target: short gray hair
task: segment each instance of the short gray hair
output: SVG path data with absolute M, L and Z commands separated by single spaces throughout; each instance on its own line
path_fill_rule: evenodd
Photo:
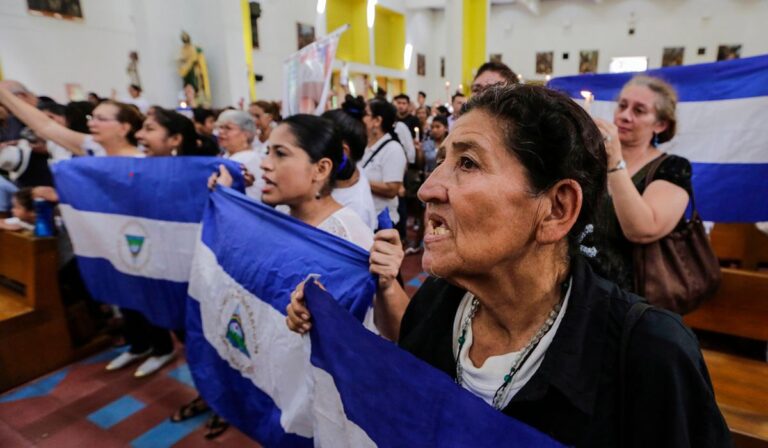
M 246 112 L 238 110 L 224 110 L 219 116 L 216 122 L 217 126 L 229 122 L 239 127 L 247 136 L 248 143 L 251 143 L 257 134 L 257 130 L 255 122 L 252 116 Z

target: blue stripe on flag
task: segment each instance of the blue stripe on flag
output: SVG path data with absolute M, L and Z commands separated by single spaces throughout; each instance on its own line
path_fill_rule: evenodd
M 332 386 L 338 390 L 346 417 L 358 426 L 380 447 L 449 447 L 488 446 L 558 447 L 562 445 L 538 431 L 498 411 L 480 399 L 460 387 L 447 375 L 366 330 L 334 301 L 328 293 L 312 284 L 305 287 L 305 294 L 314 322 L 311 332 L 311 363 L 333 376 Z M 339 439 L 346 434 L 338 434 Z
M 647 70 L 647 74 L 665 79 L 675 87 L 678 93 L 679 100 L 684 102 L 725 100 L 763 96 L 768 96 L 768 55 L 733 60 Z M 596 100 L 613 101 L 617 98 L 622 86 L 638 73 L 622 73 L 618 74 L 579 75 L 554 78 L 547 85 L 551 88 L 565 92 L 573 98 L 581 98 L 580 91 L 585 90 L 592 91 Z
M 229 160 L 213 157 L 160 157 L 146 158 L 124 157 L 80 157 L 55 164 L 52 168 L 55 178 L 56 188 L 62 202 L 78 210 L 140 217 L 158 220 L 199 223 L 208 195 L 206 180 L 210 174 L 218 171 L 219 164 L 224 164 L 233 175 L 235 189 L 242 190 L 244 186 L 239 164 Z
M 698 211 L 703 219 L 719 222 L 755 222 L 768 220 L 768 164 L 730 164 L 692 163 L 693 173 L 692 182 L 695 188 L 694 192 Z
M 83 272 L 83 279 L 89 291 L 93 297 L 101 301 L 142 312 L 152 323 L 164 328 L 177 329 L 184 329 L 185 322 L 186 302 L 188 283 L 149 278 L 141 276 L 125 274 L 116 270 L 108 260 L 97 258 L 83 257 L 77 256 L 78 268 Z

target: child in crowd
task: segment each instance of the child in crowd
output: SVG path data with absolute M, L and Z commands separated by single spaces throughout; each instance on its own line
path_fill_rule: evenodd
M 0 229 L 12 231 L 33 231 L 36 217 L 31 188 L 24 188 L 17 191 L 13 194 L 11 211 L 12 217 L 0 221 Z

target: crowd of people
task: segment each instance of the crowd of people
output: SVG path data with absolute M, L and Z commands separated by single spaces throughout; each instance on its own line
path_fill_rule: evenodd
M 101 99 L 64 105 L 34 94 L 17 81 L 0 81 L 0 213 L 5 214 L 2 229 L 29 231 L 35 224 L 34 197 L 56 200 L 50 165 L 72 157 L 117 156 L 132 157 L 207 156 L 227 158 L 241 164 L 248 196 L 370 251 L 370 271 L 378 276 L 378 292 L 363 325 L 454 378 L 457 383 L 498 410 L 535 427 L 569 446 L 728 446 L 730 435 L 717 405 L 697 341 L 675 313 L 651 307 L 635 325 L 628 345 L 619 344 L 627 317 L 637 302 L 631 253 L 634 246 L 662 239 L 682 223 L 691 192 L 691 164 L 684 158 L 669 155 L 647 180 L 649 167 L 664 154 L 657 146 L 675 137 L 677 94 L 664 80 L 640 75 L 622 88 L 612 122 L 595 119 L 569 97 L 546 88 L 519 84 L 517 75 L 506 65 L 491 61 L 478 68 L 469 96 L 457 91 L 446 105 L 428 106 L 423 91 L 415 103 L 405 93 L 368 99 L 347 95 L 340 108 L 322 114 L 281 117 L 278 103 L 257 100 L 246 108 L 193 109 L 191 114 L 137 102 L 142 91 L 131 88 L 132 103 Z M 106 366 L 118 370 L 142 359 L 135 376 L 151 375 L 176 357 L 171 331 L 153 326 L 142 313 L 122 308 L 124 338 L 130 348 Z M 405 255 L 422 253 L 422 267 L 430 276 L 411 299 L 403 289 L 400 271 Z M 298 284 L 288 307 L 286 325 L 295 332 L 306 333 L 313 323 Z M 191 418 L 209 408 L 200 397 L 180 408 L 172 421 Z M 223 166 L 208 179 L 209 187 L 232 184 L 232 176 Z M 215 437 L 226 429 L 227 423 L 214 416 L 207 437 Z M 377 217 L 386 210 L 396 229 L 378 229 Z

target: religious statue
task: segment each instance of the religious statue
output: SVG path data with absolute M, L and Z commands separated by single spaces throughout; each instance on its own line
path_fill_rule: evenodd
M 188 86 L 195 90 L 197 104 L 206 106 L 210 104 L 210 88 L 206 61 L 202 49 L 193 45 L 190 37 L 188 33 L 182 31 L 181 38 L 183 44 L 180 53 L 178 70 L 179 76 L 182 78 L 184 90 L 189 90 Z
M 140 77 L 138 71 L 138 53 L 135 51 L 130 51 L 129 54 L 129 62 L 126 69 L 130 82 L 129 84 L 134 85 L 141 87 Z

